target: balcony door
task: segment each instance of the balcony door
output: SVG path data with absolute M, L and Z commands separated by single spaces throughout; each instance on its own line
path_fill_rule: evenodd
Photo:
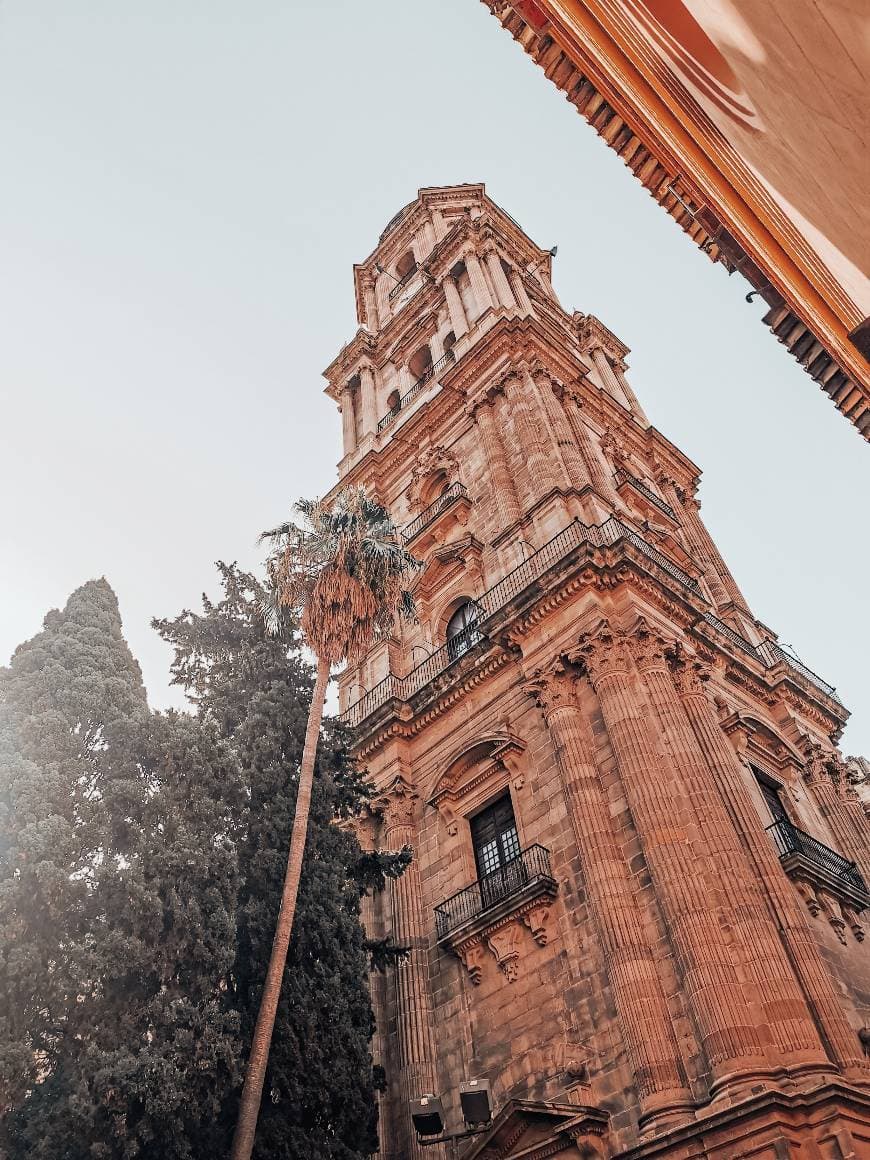
M 789 822 L 789 817 L 780 796 L 780 788 L 752 766 L 757 783 L 774 823 Z
M 487 907 L 515 892 L 525 882 L 525 872 L 520 853 L 519 838 L 510 796 L 506 794 L 471 820 L 471 834 L 480 889 L 482 907 Z

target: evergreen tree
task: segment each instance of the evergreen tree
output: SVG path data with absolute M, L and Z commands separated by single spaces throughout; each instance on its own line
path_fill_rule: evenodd
M 105 580 L 84 585 L 0 673 L 0 1154 L 15 1160 L 206 1160 L 227 1154 L 278 907 L 313 678 L 288 621 L 280 638 L 267 635 L 259 609 L 264 594 L 254 577 L 220 565 L 224 597 L 157 627 L 175 647 L 174 677 L 190 694 L 196 714 L 149 714 L 138 668 L 123 639 L 116 599 Z M 286 1160 L 358 1160 L 376 1148 L 376 1108 L 369 1045 L 373 1022 L 366 986 L 367 956 L 389 963 L 396 949 L 367 945 L 359 920 L 360 895 L 403 869 L 408 856 L 363 855 L 351 831 L 333 822 L 356 815 L 368 795 L 364 783 L 349 764 L 340 731 L 328 721 L 323 729 L 297 923 L 283 987 L 257 1156 Z
M 216 729 L 179 714 L 149 715 L 138 668 L 123 640 L 117 602 L 104 580 L 74 592 L 63 613 L 49 613 L 43 633 L 19 648 L 0 682 L 0 827 L 3 855 L 0 871 L 0 974 L 6 1147 L 14 1160 L 82 1160 L 86 1157 L 186 1160 L 219 1154 L 224 1145 L 217 1122 L 224 1103 L 238 1086 L 239 1020 L 227 998 L 227 979 L 235 957 L 237 870 L 235 842 L 243 788 L 232 751 Z
M 383 887 L 384 875 L 396 876 L 406 866 L 409 854 L 364 856 L 352 831 L 333 822 L 356 815 L 368 796 L 367 786 L 349 762 L 342 732 L 334 722 L 324 723 L 312 796 L 310 828 L 289 957 L 285 968 L 255 1152 L 255 1157 L 273 1160 L 358 1160 L 377 1148 L 375 1091 L 369 1044 L 373 1027 L 366 977 L 369 947 L 359 921 L 360 892 Z M 277 636 L 266 633 L 262 618 L 263 589 L 253 576 L 221 563 L 223 598 L 214 604 L 204 597 L 202 615 L 186 612 L 173 621 L 157 622 L 158 631 L 175 647 L 174 680 L 187 690 L 202 717 L 218 722 L 237 753 L 249 796 L 239 855 L 243 872 L 239 900 L 238 954 L 232 976 L 233 1001 L 241 1017 L 243 1041 L 249 1044 L 255 1023 L 281 895 L 313 681 L 311 668 L 300 655 L 294 625 L 285 617 Z M 238 1102 L 225 1108 L 232 1121 Z

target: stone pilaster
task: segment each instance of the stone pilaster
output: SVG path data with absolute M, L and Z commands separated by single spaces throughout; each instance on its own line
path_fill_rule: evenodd
M 570 392 L 566 401 L 566 414 L 577 439 L 577 443 L 585 466 L 587 477 L 595 491 L 604 501 L 616 507 L 617 497 L 611 473 L 606 470 L 594 442 L 594 438 L 581 413 L 579 400 L 575 394 Z
M 574 678 L 559 665 L 551 671 L 539 671 L 524 688 L 541 706 L 554 748 L 580 856 L 592 917 L 597 929 L 625 1046 L 630 1057 L 640 1104 L 641 1124 L 686 1116 L 692 1104 L 654 954 L 646 938 L 644 924 L 636 902 L 629 871 L 613 832 L 608 804 L 595 761 L 591 730 L 573 696 Z
M 527 370 L 509 372 L 503 381 L 503 387 L 518 445 L 524 457 L 526 494 L 523 498 L 523 507 L 528 508 L 554 487 L 558 485 L 558 480 L 554 475 L 552 459 L 542 406 L 537 392 Z
M 347 385 L 341 393 L 341 404 L 343 451 L 345 456 L 352 454 L 356 447 L 356 436 L 355 403 L 353 390 Z
M 691 681 L 691 690 L 682 695 L 683 704 L 705 760 L 715 776 L 720 793 L 767 899 L 795 974 L 830 1059 L 847 1072 L 865 1073 L 869 1070 L 857 1037 L 844 1014 L 829 972 L 822 959 L 804 910 L 784 872 L 752 799 L 737 757 L 721 730 L 713 704 L 699 686 Z M 800 1008 L 795 1008 L 794 1030 L 797 1044 L 811 1039 L 805 1018 L 800 1018 Z
M 490 274 L 490 279 L 498 299 L 498 303 L 509 310 L 514 311 L 516 304 L 507 277 L 501 263 L 501 259 L 497 251 L 491 248 L 486 251 L 485 258 Z
M 464 256 L 464 260 L 469 276 L 472 293 L 475 302 L 476 312 L 476 317 L 480 317 L 486 310 L 492 307 L 493 303 L 482 267 L 478 257 L 474 250 L 469 250 Z
M 362 287 L 363 301 L 366 316 L 365 320 L 368 330 L 374 334 L 378 332 L 380 326 L 374 284 L 374 280 L 371 275 L 363 275 Z
M 660 652 L 655 650 L 655 661 L 645 667 L 644 677 L 654 714 L 665 733 L 671 755 L 689 803 L 700 850 L 699 867 L 712 898 L 719 897 L 721 926 L 734 935 L 733 951 L 738 957 L 746 978 L 744 998 L 747 1008 L 755 1007 L 760 1011 L 762 1043 L 766 1043 L 771 1061 L 778 1066 L 824 1065 L 825 1058 L 821 1043 L 777 930 L 768 911 L 755 869 L 750 865 L 733 822 L 720 795 L 715 776 L 698 743 L 684 705 L 693 698 L 705 696 L 697 670 L 671 651 L 667 671 Z
M 820 745 L 809 740 L 805 743 L 805 756 L 804 779 L 817 803 L 833 834 L 841 855 L 854 862 L 866 882 L 870 886 L 870 828 L 864 820 L 855 823 L 858 819 L 849 808 L 845 796 L 847 786 L 834 753 L 824 751 Z
M 509 281 L 513 295 L 518 305 L 520 312 L 523 316 L 529 316 L 533 314 L 533 309 L 531 301 L 526 290 L 522 276 L 518 270 L 512 269 L 509 276 Z
M 401 1069 L 402 1104 L 395 1119 L 396 1154 L 411 1160 L 433 1160 L 442 1160 L 443 1148 L 421 1148 L 412 1129 L 408 1108 L 410 1100 L 428 1092 L 438 1093 L 431 996 L 429 991 L 427 952 L 429 926 L 423 904 L 419 864 L 416 856 L 404 873 L 389 884 L 393 940 L 409 949 L 409 958 L 395 968 L 397 1022 Z M 415 821 L 417 796 L 400 780 L 382 803 L 384 814 L 384 834 L 387 848 L 394 851 L 415 846 Z
M 443 286 L 452 328 L 457 340 L 468 331 L 469 326 L 458 288 L 452 277 L 448 275 L 444 278 Z
M 630 403 L 616 374 L 613 369 L 605 352 L 601 347 L 595 347 L 590 352 L 590 358 L 600 377 L 605 388 L 613 398 L 628 410 L 630 410 Z
M 689 842 L 689 824 L 671 761 L 658 745 L 647 717 L 629 640 L 606 625 L 581 639 L 578 655 L 583 661 L 597 695 L 644 854 L 656 888 L 656 893 L 679 963 L 688 1005 L 697 1025 L 711 1071 L 714 1091 L 726 1089 L 735 1082 L 746 1081 L 764 1070 L 764 1056 L 746 1009 L 742 988 L 711 899 L 696 865 Z M 639 656 L 642 666 L 648 670 L 658 659 Z
M 559 452 L 569 486 L 577 488 L 583 487 L 587 480 L 585 464 L 577 443 L 576 435 L 568 418 L 563 404 L 564 392 L 560 384 L 555 383 L 545 371 L 540 370 L 533 373 L 533 380 L 543 408 L 547 415 L 554 442 Z
M 694 497 L 685 494 L 681 502 L 686 518 L 683 526 L 690 544 L 692 554 L 704 565 L 715 601 L 719 604 L 723 588 L 725 595 L 722 604 L 732 602 L 748 613 L 748 606 L 733 576 L 716 548 L 710 535 L 700 516 L 700 505 Z
M 497 523 L 496 536 L 520 518 L 520 506 L 515 490 L 498 425 L 493 414 L 493 400 L 486 398 L 475 406 L 473 415 L 481 435 L 490 477 L 490 492 L 495 506 Z
M 361 426 L 363 437 L 376 433 L 378 419 L 375 382 L 372 368 L 365 364 L 360 368 L 360 391 L 359 395 L 361 408 Z

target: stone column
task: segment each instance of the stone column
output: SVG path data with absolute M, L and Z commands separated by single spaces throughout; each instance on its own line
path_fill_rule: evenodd
M 472 292 L 476 307 L 476 316 L 480 317 L 493 304 L 482 268 L 476 253 L 469 251 L 464 255 L 464 260 L 469 276 Z
M 841 775 L 834 753 L 826 754 L 820 746 L 811 743 L 808 748 L 804 773 L 804 779 L 830 828 L 839 847 L 838 852 L 856 865 L 866 882 L 870 887 L 870 828 L 864 821 L 860 830 L 853 824 L 853 818 L 845 801 L 841 798 L 835 778 L 840 781 Z
M 685 1080 L 667 1002 L 661 986 L 655 953 L 645 936 L 645 926 L 636 901 L 630 872 L 613 833 L 609 806 L 596 765 L 591 730 L 573 695 L 574 676 L 559 665 L 549 671 L 539 671 L 524 688 L 542 708 L 557 760 L 580 858 L 592 917 L 596 927 L 626 1050 L 630 1059 L 639 1098 L 641 1126 L 691 1115 L 692 1099 Z
M 486 398 L 474 406 L 473 416 L 480 432 L 490 476 L 490 492 L 495 506 L 497 523 L 496 536 L 520 519 L 521 511 L 506 457 L 500 433 L 493 412 L 493 399 Z
M 715 545 L 699 514 L 700 505 L 694 497 L 688 495 L 681 502 L 686 519 L 683 526 L 695 555 L 705 565 L 708 577 L 711 581 L 711 592 L 717 580 L 719 594 L 724 589 L 727 598 L 723 603 L 733 602 L 748 614 L 749 610 L 742 593 Z M 718 595 L 713 591 L 714 600 Z M 714 575 L 711 580 L 711 571 Z
M 380 326 L 383 326 L 390 317 L 391 314 L 388 297 L 389 293 L 389 287 L 391 283 L 387 275 L 379 275 L 375 281 L 375 295 L 377 312 Z
M 341 405 L 340 405 L 342 420 L 343 450 L 345 456 L 353 453 L 356 448 L 356 425 L 353 390 L 347 386 L 341 391 Z
M 451 275 L 444 277 L 443 286 L 453 331 L 457 340 L 469 330 L 468 322 L 457 285 Z
M 564 468 L 568 485 L 577 489 L 585 485 L 587 478 L 584 461 L 579 449 L 574 431 L 565 411 L 563 403 L 564 389 L 552 379 L 546 371 L 540 371 L 533 375 L 534 383 L 542 405 L 547 415 L 554 440 Z
M 623 361 L 613 365 L 613 371 L 622 392 L 629 402 L 630 410 L 640 421 L 644 427 L 650 427 L 649 421 L 626 377 L 627 366 Z
M 514 310 L 516 305 L 507 277 L 502 266 L 500 257 L 495 249 L 486 250 L 485 259 L 489 269 L 491 281 L 495 291 L 499 304 L 507 309 Z
M 366 325 L 370 332 L 375 333 L 379 330 L 379 321 L 374 283 L 373 279 L 370 276 L 363 279 L 362 284 L 363 299 L 366 317 Z
M 635 671 L 629 638 L 605 626 L 581 639 L 578 657 L 585 665 L 596 692 L 645 857 L 676 956 L 689 1011 L 693 1015 L 712 1074 L 712 1095 L 748 1081 L 764 1070 L 764 1057 L 748 1015 L 742 989 L 708 891 L 704 887 L 689 842 L 689 824 L 671 763 L 655 743 Z
M 629 400 L 625 394 L 604 350 L 600 346 L 591 350 L 590 355 L 593 364 L 598 371 L 605 389 L 621 404 L 626 408 L 630 410 Z
M 803 905 L 783 871 L 775 850 L 756 809 L 738 759 L 721 730 L 713 704 L 697 682 L 689 681 L 681 699 L 705 760 L 715 776 L 720 793 L 746 851 L 772 912 L 790 961 L 829 1057 L 845 1071 L 863 1076 L 864 1083 L 870 1070 L 856 1034 L 846 1018 L 829 972 L 821 957 L 816 940 L 807 920 Z M 797 1043 L 806 1042 L 812 1038 L 799 1008 L 793 1008 L 794 1032 Z M 697 666 L 695 673 L 702 676 L 703 670 Z
M 519 307 L 521 314 L 528 316 L 533 314 L 533 309 L 532 304 L 525 287 L 521 273 L 515 269 L 512 269 L 509 276 L 509 283 L 511 287 L 513 295 Z
M 580 402 L 574 393 L 570 394 L 566 414 L 577 438 L 577 443 L 586 469 L 587 477 L 592 486 L 601 498 L 613 507 L 618 503 L 611 472 L 607 472 L 594 442 L 594 436 L 586 424 L 580 409 Z
M 691 811 L 691 822 L 697 833 L 698 870 L 712 899 L 719 899 L 718 912 L 723 930 L 730 931 L 734 938 L 733 949 L 745 973 L 744 1002 L 748 1011 L 754 1007 L 760 1012 L 759 1028 L 761 1041 L 777 1066 L 824 1065 L 825 1059 L 819 1038 L 777 931 L 768 912 L 757 876 L 747 859 L 736 830 L 720 796 L 712 770 L 702 754 L 682 701 L 703 694 L 699 683 L 691 681 L 691 670 L 672 656 L 673 666 L 666 664 L 661 646 L 665 643 L 658 640 L 648 650 L 649 660 L 643 665 L 645 682 L 653 712 L 666 736 L 668 748 Z
M 528 370 L 524 369 L 510 372 L 503 380 L 504 393 L 515 430 L 517 444 L 525 464 L 526 494 L 522 507 L 527 508 L 559 484 L 554 469 L 552 450 L 544 421 L 543 407 Z
M 376 431 L 378 419 L 377 412 L 377 403 L 375 382 L 373 369 L 366 364 L 360 367 L 360 397 L 362 433 L 364 437 Z
M 396 1154 L 411 1160 L 430 1160 L 443 1158 L 443 1148 L 420 1148 L 410 1120 L 409 1101 L 423 1094 L 438 1093 L 431 998 L 428 983 L 428 921 L 423 906 L 419 864 L 416 857 L 404 873 L 389 884 L 393 939 L 396 944 L 409 948 L 409 958 L 395 967 L 397 1023 L 401 1069 L 402 1106 L 397 1110 L 395 1139 L 405 1144 L 395 1148 Z M 393 852 L 415 845 L 415 820 L 417 796 L 399 781 L 383 802 L 385 844 Z

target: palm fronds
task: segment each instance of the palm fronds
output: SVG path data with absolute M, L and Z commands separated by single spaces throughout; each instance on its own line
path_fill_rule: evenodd
M 300 525 L 289 521 L 261 535 L 260 539 L 273 545 L 267 563 L 271 594 L 263 609 L 267 625 L 277 624 L 277 609 L 286 608 L 299 616 L 304 637 L 317 655 L 333 664 L 358 661 L 376 638 L 391 632 L 397 615 L 414 618 L 413 597 L 404 585 L 422 564 L 403 548 L 388 512 L 359 486 L 342 489 L 330 507 L 319 500 L 299 500 L 294 508 L 302 518 Z

